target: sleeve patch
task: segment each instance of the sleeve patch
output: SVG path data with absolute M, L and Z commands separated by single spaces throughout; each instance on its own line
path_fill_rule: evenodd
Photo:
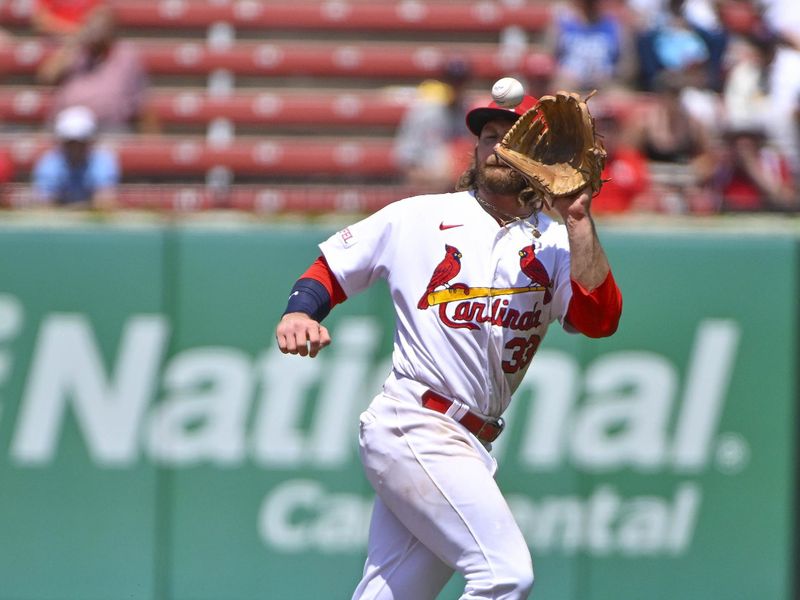
M 339 236 L 342 243 L 345 247 L 350 247 L 355 244 L 357 240 L 349 227 L 344 229 L 339 232 Z

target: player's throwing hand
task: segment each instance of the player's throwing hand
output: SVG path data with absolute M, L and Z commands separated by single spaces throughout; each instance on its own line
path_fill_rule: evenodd
M 314 358 L 321 350 L 332 342 L 327 328 L 304 313 L 296 312 L 288 313 L 283 316 L 276 329 L 276 338 L 280 350 L 285 354 L 292 354 Z

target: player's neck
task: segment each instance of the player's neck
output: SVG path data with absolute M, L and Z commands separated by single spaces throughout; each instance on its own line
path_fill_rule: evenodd
M 507 195 L 492 193 L 482 189 L 478 189 L 475 193 L 477 201 L 481 205 L 483 209 L 497 220 L 507 222 L 520 219 L 524 219 L 530 216 L 533 212 L 530 207 L 523 206 L 519 202 L 516 195 Z

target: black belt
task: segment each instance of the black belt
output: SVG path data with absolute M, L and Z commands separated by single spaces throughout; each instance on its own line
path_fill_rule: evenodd
M 486 419 L 468 411 L 460 418 L 456 420 L 480 440 L 486 442 L 494 442 L 503 430 L 505 425 L 503 418 L 491 419 Z M 427 390 L 421 397 L 423 407 L 445 414 L 454 402 L 451 400 L 436 393 L 431 390 Z

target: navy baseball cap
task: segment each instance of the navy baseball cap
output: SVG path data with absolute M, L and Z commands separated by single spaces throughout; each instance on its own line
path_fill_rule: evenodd
M 489 121 L 500 118 L 507 118 L 515 121 L 531 108 L 537 104 L 538 100 L 530 95 L 525 95 L 519 105 L 513 108 L 502 108 L 496 102 L 492 101 L 486 106 L 480 106 L 473 109 L 466 115 L 466 123 L 469 130 L 478 137 L 482 129 Z

